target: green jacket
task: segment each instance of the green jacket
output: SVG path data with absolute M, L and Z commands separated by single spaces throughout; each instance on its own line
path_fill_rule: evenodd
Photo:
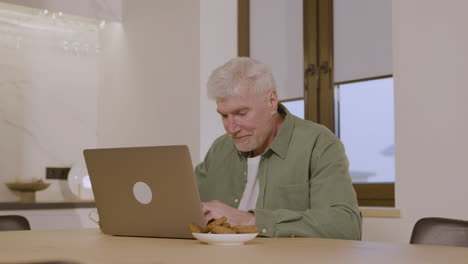
M 361 239 L 361 217 L 348 169 L 349 164 L 342 143 L 333 133 L 323 126 L 310 121 L 303 120 L 289 113 L 281 104 L 279 110 L 285 116 L 285 120 L 270 146 L 261 157 L 258 171 L 259 185 L 259 194 L 255 210 L 256 224 L 260 231 L 261 236 L 273 237 L 296 236 L 346 239 Z M 200 195 L 202 201 L 218 200 L 232 207 L 237 208 L 244 191 L 247 180 L 247 153 L 239 152 L 229 136 L 225 134 L 214 141 L 203 162 L 195 168 Z

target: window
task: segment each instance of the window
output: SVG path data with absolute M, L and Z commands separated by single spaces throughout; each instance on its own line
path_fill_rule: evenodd
M 304 119 L 304 109 L 305 111 L 304 104 L 304 99 L 302 98 L 293 100 L 285 101 L 280 102 L 287 108 L 290 113 L 296 116 Z
M 335 113 L 336 127 L 335 131 L 345 146 L 347 155 L 350 161 L 350 174 L 354 182 L 358 183 L 367 182 L 393 182 L 395 173 L 394 166 L 394 122 L 393 99 L 393 78 L 385 78 L 375 80 L 363 81 L 341 84 L 335 86 Z

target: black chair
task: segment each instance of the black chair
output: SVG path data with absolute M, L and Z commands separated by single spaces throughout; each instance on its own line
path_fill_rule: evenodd
M 29 222 L 24 216 L 16 215 L 0 215 L 0 231 L 4 231 L 25 230 L 31 230 Z
M 423 218 L 417 221 L 413 229 L 410 240 L 410 244 L 439 245 L 465 247 L 468 247 L 468 221 L 466 221 L 455 219 L 430 217 L 426 218 Z

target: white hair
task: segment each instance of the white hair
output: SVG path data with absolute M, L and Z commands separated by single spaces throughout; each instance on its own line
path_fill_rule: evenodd
M 230 60 L 223 65 L 213 71 L 209 78 L 207 85 L 207 92 L 208 98 L 217 100 L 235 94 L 235 88 L 239 85 L 245 86 L 256 94 L 261 94 L 272 90 L 276 90 L 276 85 L 270 68 L 265 64 L 249 57 L 238 57 Z

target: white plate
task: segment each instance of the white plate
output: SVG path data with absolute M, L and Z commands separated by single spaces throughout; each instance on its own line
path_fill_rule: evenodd
M 258 234 L 259 233 L 239 234 L 216 234 L 196 233 L 191 233 L 194 237 L 202 242 L 207 243 L 211 245 L 242 245 L 246 242 L 255 238 Z

